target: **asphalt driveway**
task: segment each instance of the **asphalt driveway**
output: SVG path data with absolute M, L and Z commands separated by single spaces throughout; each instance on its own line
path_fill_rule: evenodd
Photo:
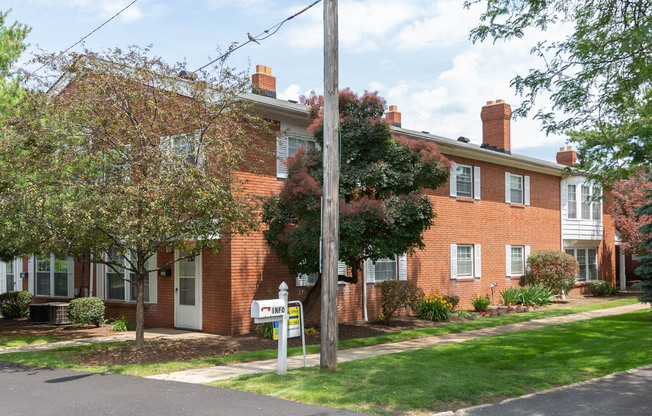
M 66 370 L 34 367 L 0 361 L 0 414 L 16 416 L 30 415 L 67 416 L 109 415 L 160 416 L 174 415 L 275 416 L 285 415 L 300 416 L 352 416 L 360 413 L 298 403 L 252 393 L 216 388 L 193 384 L 157 380 L 121 375 L 80 372 Z

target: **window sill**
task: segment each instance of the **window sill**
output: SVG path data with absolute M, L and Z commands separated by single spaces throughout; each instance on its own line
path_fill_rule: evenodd
M 507 279 L 515 280 L 519 280 L 523 278 L 525 276 L 523 275 L 509 275 L 511 276 L 506 276 Z
M 459 202 L 471 203 L 475 203 L 475 199 L 472 197 L 461 196 L 452 197 Z
M 527 206 L 526 205 L 517 203 L 510 203 L 510 207 L 514 208 L 518 208 L 523 209 Z
M 451 280 L 456 281 L 475 281 L 476 279 L 475 277 L 469 276 L 465 276 L 461 277 L 452 277 Z M 479 281 L 479 278 L 478 279 Z
M 105 304 L 111 304 L 129 306 L 134 306 L 138 305 L 136 301 L 128 301 L 112 299 L 105 299 L 103 300 Z M 151 305 L 155 305 L 157 303 L 151 302 L 144 302 L 144 305 L 147 306 Z

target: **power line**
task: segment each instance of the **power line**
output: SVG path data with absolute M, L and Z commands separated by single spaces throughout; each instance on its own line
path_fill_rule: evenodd
M 252 36 L 248 34 L 248 40 L 245 42 L 235 47 L 231 48 L 226 52 L 217 58 L 211 61 L 205 65 L 199 68 L 191 73 L 196 73 L 218 61 L 222 59 L 228 55 L 244 46 L 252 42 L 259 43 L 257 42 L 267 39 L 279 31 L 283 24 L 306 11 L 314 6 L 322 0 L 315 0 L 314 2 L 307 6 L 303 9 L 265 30 L 256 36 Z
M 114 19 L 131 6 L 139 0 L 134 0 L 119 11 L 114 15 L 99 26 L 83 37 L 75 43 L 57 55 L 54 59 L 55 61 L 59 58 L 64 54 L 76 46 L 84 41 L 84 40 L 92 35 L 104 26 Z M 35 73 L 41 69 L 46 66 L 44 64 L 33 72 Z

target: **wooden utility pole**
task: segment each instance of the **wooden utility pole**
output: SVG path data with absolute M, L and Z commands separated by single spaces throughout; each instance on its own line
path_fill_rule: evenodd
M 339 243 L 339 139 L 338 64 L 338 25 L 337 14 L 338 4 L 337 0 L 324 0 L 324 156 L 323 161 L 324 169 L 322 215 L 321 229 L 322 243 L 321 334 L 321 344 L 320 363 L 321 369 L 333 371 L 337 371 L 337 354 L 338 332 L 337 299 Z

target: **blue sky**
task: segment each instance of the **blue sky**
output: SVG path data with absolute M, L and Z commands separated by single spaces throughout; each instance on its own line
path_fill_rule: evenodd
M 402 115 L 403 127 L 453 138 L 465 136 L 475 143 L 481 143 L 480 110 L 487 100 L 503 99 L 514 106 L 521 100 L 508 85 L 511 78 L 541 64 L 528 53 L 536 41 L 560 39 L 568 30 L 563 26 L 544 33 L 533 32 L 516 41 L 472 45 L 468 38 L 469 30 L 476 25 L 483 6 L 478 4 L 470 10 L 463 9 L 463 0 L 339 0 L 340 34 L 340 88 L 348 87 L 357 92 L 377 90 L 389 105 L 397 105 Z M 169 62 L 186 61 L 192 70 L 202 66 L 218 55 L 217 48 L 224 49 L 233 42 L 246 42 L 248 32 L 255 35 L 307 6 L 313 0 L 175 0 L 138 0 L 134 5 L 86 40 L 85 46 L 96 51 L 116 47 L 153 45 L 153 52 Z M 319 93 L 323 90 L 322 2 L 286 23 L 275 35 L 257 45 L 250 43 L 232 54 L 228 64 L 252 73 L 256 64 L 270 66 L 277 79 L 278 98 L 294 99 L 313 90 Z M 128 4 L 132 0 L 3 0 L 1 9 L 10 9 L 9 22 L 16 20 L 33 28 L 28 38 L 30 53 L 40 48 L 50 52 L 58 52 L 70 46 Z M 557 149 L 565 144 L 565 136 L 544 136 L 537 121 L 519 119 L 512 122 L 512 152 L 554 161 Z M 21 60 L 21 65 L 30 58 L 27 52 Z M 540 105 L 549 105 L 544 99 Z

